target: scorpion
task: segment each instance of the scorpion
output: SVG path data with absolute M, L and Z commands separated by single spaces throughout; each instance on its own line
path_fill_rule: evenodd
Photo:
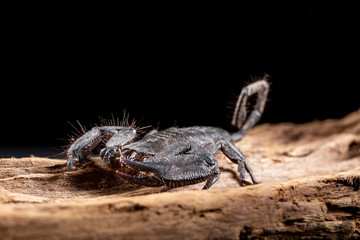
M 75 170 L 92 155 L 100 155 L 101 159 L 111 168 L 115 170 L 117 175 L 122 179 L 129 182 L 151 187 L 164 187 L 162 191 L 206 181 L 204 189 L 208 189 L 220 178 L 220 169 L 214 155 L 221 151 L 229 160 L 238 165 L 238 171 L 240 178 L 240 185 L 244 186 L 258 183 L 250 166 L 242 152 L 233 143 L 242 139 L 248 130 L 252 128 L 260 118 L 264 110 L 269 89 L 268 76 L 263 77 L 243 88 L 237 100 L 231 122 L 238 130 L 232 134 L 221 128 L 206 126 L 197 126 L 180 128 L 174 127 L 159 131 L 154 129 L 139 138 L 136 128 L 131 126 L 102 126 L 94 127 L 73 142 L 67 151 L 67 166 L 69 170 Z M 246 104 L 250 95 L 257 95 L 255 105 L 248 116 Z M 252 183 L 245 180 L 245 170 L 250 175 Z

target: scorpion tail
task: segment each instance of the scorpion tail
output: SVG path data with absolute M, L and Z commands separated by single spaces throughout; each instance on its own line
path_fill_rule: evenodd
M 269 89 L 269 82 L 268 84 L 269 75 L 265 75 L 262 79 L 250 84 L 242 89 L 237 101 L 231 124 L 240 130 L 231 135 L 232 141 L 235 142 L 241 140 L 248 130 L 252 128 L 257 122 L 260 118 L 264 110 L 266 102 Z M 254 95 L 252 94 L 257 94 L 256 104 L 251 112 L 249 117 L 247 117 L 246 103 L 249 96 Z

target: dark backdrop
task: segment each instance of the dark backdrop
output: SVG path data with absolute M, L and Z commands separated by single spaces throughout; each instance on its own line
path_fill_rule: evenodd
M 73 12 L 62 11 L 55 13 L 50 9 L 44 10 L 39 14 L 27 14 L 8 18 L 5 24 L 2 38 L 7 41 L 2 47 L 4 54 L 1 101 L 1 135 L 0 156 L 21 156 L 33 153 L 44 156 L 59 152 L 72 128 L 68 122 L 75 124 L 77 119 L 88 128 L 93 123 L 99 123 L 99 116 L 109 118 L 113 115 L 122 118 L 124 108 L 134 118 L 141 121 L 141 125 L 152 125 L 158 127 L 204 125 L 218 126 L 231 130 L 229 122 L 234 102 L 242 87 L 257 77 L 267 73 L 271 75 L 271 90 L 268 103 L 261 122 L 306 122 L 316 119 L 339 118 L 359 108 L 359 60 L 358 14 L 353 6 L 337 5 L 309 6 L 275 6 L 268 4 L 251 8 L 236 6 L 169 7 L 164 9 L 139 7 L 129 9 L 119 7 L 119 11 L 95 10 L 90 11 L 79 9 Z

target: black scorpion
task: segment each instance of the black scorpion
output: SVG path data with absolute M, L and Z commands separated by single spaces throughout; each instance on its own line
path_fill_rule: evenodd
M 240 150 L 233 143 L 241 140 L 247 131 L 259 120 L 264 109 L 269 88 L 267 80 L 268 76 L 265 77 L 243 88 L 237 101 L 231 124 L 238 128 L 237 132 L 231 134 L 221 128 L 200 126 L 181 128 L 172 127 L 161 131 L 153 130 L 138 140 L 136 129 L 130 126 L 107 126 L 95 127 L 76 140 L 67 150 L 68 170 L 74 170 L 88 159 L 91 155 L 100 153 L 101 158 L 112 168 L 117 169 L 116 174 L 123 179 L 130 182 L 152 187 L 165 186 L 164 190 L 197 183 L 207 180 L 203 189 L 208 189 L 219 179 L 220 171 L 217 161 L 214 156 L 220 150 L 225 156 L 237 165 L 242 185 L 252 184 L 245 180 L 245 169 L 249 174 L 254 185 L 258 183 L 246 159 Z M 257 95 L 255 106 L 248 117 L 246 106 L 248 97 L 254 94 Z M 106 145 L 99 151 L 101 143 Z

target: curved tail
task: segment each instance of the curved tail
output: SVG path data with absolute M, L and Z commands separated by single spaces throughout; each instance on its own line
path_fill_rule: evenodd
M 268 84 L 269 75 L 265 75 L 262 79 L 250 84 L 242 89 L 236 104 L 231 124 L 239 129 L 239 130 L 231 135 L 232 141 L 235 142 L 241 140 L 248 130 L 252 128 L 256 124 L 260 118 L 264 110 L 266 102 L 269 89 L 269 82 Z M 246 104 L 249 96 L 254 95 L 252 94 L 257 94 L 256 104 L 248 117 L 247 116 Z

